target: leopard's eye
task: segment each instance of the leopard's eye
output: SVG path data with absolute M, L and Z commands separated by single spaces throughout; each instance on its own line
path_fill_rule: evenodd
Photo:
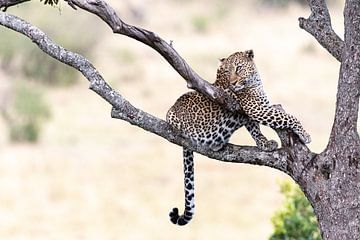
M 242 65 L 238 65 L 238 67 L 237 65 L 235 70 L 238 75 L 240 73 L 242 69 Z

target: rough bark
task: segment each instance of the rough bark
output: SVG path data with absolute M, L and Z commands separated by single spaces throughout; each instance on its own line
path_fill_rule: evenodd
M 312 35 L 313 35 L 316 40 L 332 55 L 340 62 L 342 58 L 343 46 L 344 44 L 340 37 L 336 34 L 332 28 L 330 16 L 329 12 L 327 8 L 325 0 L 308 0 L 309 5 L 311 10 L 310 16 L 306 19 L 302 17 L 299 18 L 299 24 L 300 28 L 304 29 Z
M 29 0 L 0 0 L 0 10 L 6 11 L 8 7 L 14 6 L 24 2 L 31 1 Z
M 341 62 L 336 105 L 335 118 L 327 147 L 317 158 L 312 167 L 305 170 L 303 190 L 312 204 L 317 215 L 323 238 L 332 240 L 343 239 L 360 239 L 360 142 L 357 128 L 360 88 L 360 1 L 346 1 L 344 12 L 345 37 L 343 42 L 331 28 L 331 22 L 325 1 L 309 1 L 312 12 L 308 20 L 300 19 L 300 26 L 310 33 L 337 59 Z
M 111 116 L 128 122 L 160 136 L 175 144 L 186 147 L 203 155 L 222 161 L 238 163 L 245 163 L 268 166 L 284 172 L 290 176 L 298 183 L 313 206 L 320 225 L 323 238 L 332 240 L 345 239 L 360 239 L 360 142 L 357 130 L 357 121 L 359 104 L 360 76 L 360 1 L 350 0 L 346 2 L 344 13 L 345 19 L 345 36 L 344 41 L 332 30 L 330 15 L 324 0 L 308 0 L 311 11 L 309 19 L 299 18 L 300 27 L 312 34 L 319 43 L 341 62 L 337 98 L 335 119 L 327 148 L 320 154 L 313 153 L 291 133 L 287 131 L 277 131 L 282 143 L 282 148 L 272 152 L 264 152 L 254 147 L 240 146 L 229 144 L 222 151 L 212 152 L 194 145 L 166 122 L 136 108 L 109 86 L 96 69 L 87 59 L 80 55 L 67 50 L 56 44 L 39 29 L 19 18 L 5 13 L 0 13 L 0 24 L 25 35 L 41 48 L 45 53 L 62 62 L 80 71 L 90 82 L 90 88 L 113 106 Z M 96 15 L 109 25 L 113 32 L 128 36 L 146 44 L 161 54 L 170 64 L 187 82 L 189 87 L 203 93 L 213 100 L 232 110 L 239 109 L 239 105 L 230 98 L 223 92 L 213 87 L 196 74 L 172 46 L 150 31 L 126 24 L 107 3 L 101 0 L 68 0 L 69 5 L 75 9 L 80 8 Z M 0 0 L 0 8 L 5 8 L 24 2 L 24 0 Z
M 186 80 L 188 88 L 201 92 L 212 100 L 218 102 L 228 109 L 232 111 L 240 109 L 240 105 L 230 96 L 221 90 L 211 85 L 197 74 L 176 51 L 173 47 L 172 43 L 168 43 L 156 34 L 148 30 L 137 27 L 126 23 L 120 19 L 113 8 L 103 0 L 64 0 L 72 6 L 79 7 L 96 15 L 109 25 L 113 32 L 117 34 L 121 34 L 132 38 L 145 44 L 152 48 L 162 55 L 177 72 Z

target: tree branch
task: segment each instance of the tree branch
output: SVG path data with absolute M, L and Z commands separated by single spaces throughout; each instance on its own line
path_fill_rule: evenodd
M 341 66 L 339 79 L 336 105 L 335 118 L 328 147 L 335 149 L 336 145 L 340 146 L 347 145 L 351 142 L 357 142 L 357 148 L 360 148 L 360 139 L 357 131 L 358 123 L 359 102 L 360 90 L 360 2 L 348 0 L 345 5 L 344 15 L 345 27 L 345 37 L 344 52 Z
M 298 19 L 300 28 L 304 29 L 312 35 L 327 51 L 339 61 L 342 62 L 342 55 L 344 47 L 344 43 L 342 39 L 338 36 L 332 28 L 330 15 L 326 4 L 325 0 L 307 0 L 311 10 L 311 15 L 306 19 L 301 17 Z
M 205 95 L 210 99 L 220 104 L 231 111 L 241 110 L 241 108 L 237 101 L 231 96 L 226 93 L 222 90 L 210 84 L 198 75 L 175 50 L 172 45 L 168 43 L 154 33 L 145 29 L 130 25 L 124 22 L 119 18 L 114 9 L 103 0 L 64 0 L 74 9 L 81 8 L 96 15 L 109 25 L 113 32 L 124 35 L 139 41 L 149 46 L 161 54 L 176 71 L 186 80 L 188 88 L 193 89 Z M 0 10 L 3 5 L 5 11 L 8 6 L 13 6 L 29 0 L 0 0 Z
M 190 149 L 210 158 L 216 159 L 224 162 L 241 163 L 246 163 L 256 165 L 262 165 L 271 167 L 287 173 L 289 168 L 287 158 L 288 160 L 288 153 L 282 149 L 272 152 L 266 152 L 262 151 L 256 147 L 244 146 L 229 144 L 221 151 L 216 152 L 196 145 L 193 145 L 191 141 L 183 136 L 180 131 L 175 129 L 168 123 L 149 114 L 131 106 L 130 109 L 123 109 L 113 108 L 111 114 L 112 117 L 124 120 L 145 130 L 151 132 L 164 138 L 170 142 Z
M 39 48 L 52 57 L 80 71 L 90 82 L 90 88 L 113 106 L 112 113 L 112 117 L 122 119 L 130 123 L 160 136 L 171 142 L 181 146 L 184 146 L 205 156 L 227 162 L 240 163 L 245 163 L 268 166 L 292 175 L 293 173 L 288 169 L 293 169 L 289 164 L 289 152 L 283 148 L 273 152 L 264 152 L 255 147 L 245 147 L 229 144 L 221 151 L 217 152 L 211 151 L 192 144 L 190 140 L 181 135 L 179 131 L 173 128 L 168 123 L 132 106 L 128 101 L 110 87 L 92 64 L 85 58 L 79 54 L 67 50 L 56 44 L 44 33 L 39 29 L 34 26 L 15 16 L 6 13 L 0 12 L 0 24 L 13 30 L 23 34 L 32 40 Z M 298 142 L 298 145 L 305 146 Z M 283 137 L 288 139 L 288 136 Z
M 272 152 L 264 152 L 255 147 L 246 147 L 229 144 L 221 151 L 215 152 L 193 145 L 191 141 L 183 136 L 178 130 L 172 128 L 168 123 L 132 106 L 129 102 L 109 86 L 91 63 L 87 59 L 80 55 L 67 50 L 57 45 L 48 38 L 42 31 L 17 17 L 4 13 L 0 13 L 0 24 L 14 30 L 27 36 L 42 49 L 45 53 L 62 62 L 80 71 L 90 81 L 90 88 L 112 105 L 112 117 L 121 119 L 162 137 L 173 143 L 187 148 L 208 157 L 227 162 L 240 163 L 246 163 L 271 167 L 277 169 L 286 173 L 297 181 L 301 181 L 303 174 L 316 155 L 309 150 L 305 145 L 301 143 L 297 137 L 292 137 L 294 134 L 286 130 L 279 130 L 278 134 L 282 142 L 282 148 Z M 78 7 L 94 13 L 100 17 L 112 27 L 113 31 L 129 36 L 144 43 L 158 51 L 182 76 L 187 78 L 187 82 L 191 84 L 195 83 L 198 88 L 193 88 L 209 96 L 207 86 L 213 87 L 198 76 L 178 54 L 172 47 L 152 32 L 132 26 L 126 24 L 119 19 L 113 9 L 107 5 L 104 1 L 98 0 L 85 0 L 82 2 L 73 0 L 69 3 L 73 8 Z M 213 100 L 219 102 L 222 98 L 215 97 Z M 215 92 L 219 90 L 215 88 Z
M 222 105 L 231 111 L 240 110 L 240 106 L 235 99 L 220 89 L 213 86 L 199 76 L 186 62 L 176 51 L 173 46 L 165 41 L 156 34 L 150 31 L 127 24 L 119 18 L 114 9 L 103 0 L 64 0 L 72 6 L 76 6 L 94 14 L 101 18 L 105 22 L 108 24 L 114 33 L 121 34 L 129 37 L 148 45 L 162 55 L 175 70 L 186 80 L 188 88 L 193 89 L 205 95 L 210 99 Z
M 29 0 L 0 0 L 0 11 L 3 8 L 4 13 L 6 11 L 8 7 L 14 6 L 20 4 L 24 2 L 31 1 Z

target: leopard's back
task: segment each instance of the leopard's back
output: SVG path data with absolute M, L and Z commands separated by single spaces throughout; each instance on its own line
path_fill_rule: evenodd
M 222 148 L 228 141 L 231 135 L 241 124 L 241 116 L 236 113 L 230 112 L 223 108 L 200 93 L 193 91 L 194 92 L 189 92 L 181 96 L 169 110 L 166 117 L 167 121 L 174 127 L 182 131 L 183 134 L 191 139 L 197 145 L 206 146 L 206 147 L 216 151 Z

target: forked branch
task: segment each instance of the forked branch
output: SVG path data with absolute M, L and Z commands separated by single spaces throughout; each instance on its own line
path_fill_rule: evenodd
M 337 96 L 335 120 L 333 125 L 329 143 L 327 149 L 332 146 L 342 144 L 347 144 L 352 139 L 360 140 L 357 132 L 357 127 L 359 103 L 359 67 L 358 52 L 360 51 L 359 44 L 360 35 L 359 14 L 360 5 L 358 1 L 346 1 L 344 13 L 345 29 L 344 41 L 339 37 L 332 28 L 330 15 L 325 0 L 308 0 L 309 5 L 311 10 L 311 14 L 308 19 L 299 18 L 300 27 L 304 29 L 312 35 L 331 54 L 342 63 L 340 73 Z M 341 139 L 345 136 L 349 136 L 345 142 Z
M 308 3 L 311 10 L 311 14 L 307 19 L 300 17 L 299 20 L 299 26 L 303 29 L 310 33 L 327 51 L 339 61 L 342 62 L 342 56 L 344 45 L 343 41 L 335 32 L 332 28 L 330 15 L 326 4 L 325 0 L 308 0 Z
M 126 23 L 120 19 L 113 8 L 103 0 L 64 0 L 72 6 L 76 6 L 94 14 L 101 18 L 105 22 L 108 24 L 114 33 L 121 34 L 129 37 L 148 45 L 162 55 L 169 63 L 186 81 L 188 87 L 202 93 L 214 101 L 218 102 L 226 108 L 232 111 L 240 109 L 240 105 L 230 96 L 220 89 L 213 86 L 199 76 L 176 51 L 171 44 L 165 41 L 156 34 L 150 31 Z

